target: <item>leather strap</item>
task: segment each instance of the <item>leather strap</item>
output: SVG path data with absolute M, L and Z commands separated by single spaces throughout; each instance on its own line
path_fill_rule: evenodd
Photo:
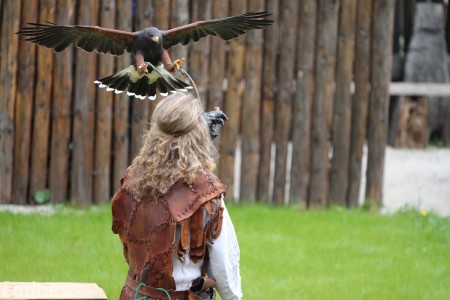
M 126 284 L 125 285 L 135 293 L 139 286 L 138 295 L 150 297 L 151 299 L 164 300 L 168 300 L 167 294 L 163 291 L 158 289 L 143 285 L 140 286 L 140 283 L 132 279 L 131 277 L 127 276 Z M 177 299 L 181 300 L 188 299 L 188 291 L 181 291 L 169 290 L 167 291 L 172 299 Z

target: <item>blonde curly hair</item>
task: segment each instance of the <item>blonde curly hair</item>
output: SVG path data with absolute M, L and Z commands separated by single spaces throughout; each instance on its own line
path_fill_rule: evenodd
M 149 192 L 155 196 L 166 193 L 171 186 L 179 179 L 183 179 L 188 184 L 192 183 L 198 171 L 203 167 L 213 171 L 215 167 L 216 150 L 209 135 L 209 130 L 205 121 L 202 116 L 204 112 L 200 101 L 190 94 L 176 93 L 164 99 L 156 106 L 152 116 L 150 128 L 143 137 L 143 145 L 138 155 L 131 164 L 131 174 L 138 197 L 144 199 Z

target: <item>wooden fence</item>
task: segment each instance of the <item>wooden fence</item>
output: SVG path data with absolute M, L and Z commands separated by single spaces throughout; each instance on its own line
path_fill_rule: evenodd
M 108 201 L 118 186 L 124 171 L 139 148 L 142 136 L 155 102 L 142 101 L 97 89 L 92 82 L 130 64 L 130 56 L 117 58 L 92 54 L 71 47 L 59 54 L 23 41 L 15 34 L 25 23 L 49 21 L 64 24 L 89 24 L 126 30 L 138 30 L 152 25 L 165 29 L 192 21 L 240 14 L 249 11 L 269 10 L 275 23 L 265 30 L 256 30 L 237 40 L 226 42 L 216 38 L 206 38 L 194 45 L 172 49 L 172 58 L 186 56 L 186 68 L 195 81 L 207 110 L 219 105 L 229 117 L 218 142 L 220 148 L 219 175 L 231 192 L 238 183 L 240 201 L 262 201 L 282 205 L 287 201 L 313 207 L 322 207 L 330 202 L 351 206 L 357 204 L 360 176 L 367 176 L 366 196 L 379 204 L 381 199 L 387 115 L 388 91 L 390 79 L 394 0 L 343 0 L 339 1 L 291 0 L 210 0 L 132 1 L 110 0 L 97 1 L 77 0 L 3 0 L 1 4 L 0 117 L 0 203 L 33 204 L 38 193 L 49 189 L 52 203 L 71 201 L 81 205 Z M 368 173 L 361 175 L 361 160 L 363 145 L 368 142 Z M 235 182 L 234 169 L 238 143 L 241 149 L 240 182 Z M 353 102 L 350 87 L 351 80 L 356 83 Z M 290 171 L 290 189 L 286 190 L 287 169 Z M 292 143 L 292 159 L 287 160 L 288 146 Z

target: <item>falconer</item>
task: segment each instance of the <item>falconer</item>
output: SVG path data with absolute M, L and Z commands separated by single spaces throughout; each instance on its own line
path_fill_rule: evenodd
M 142 148 L 126 171 L 120 188 L 114 196 L 112 202 L 113 232 L 118 234 L 123 245 L 123 253 L 129 268 L 120 298 L 125 299 L 215 299 L 215 288 L 223 300 L 242 299 L 239 267 L 239 248 L 234 228 L 224 202 L 224 197 L 226 188 L 213 173 L 215 166 L 214 160 L 216 152 L 211 137 L 217 136 L 217 129 L 227 119 L 221 110 L 204 113 L 201 102 L 190 94 L 178 93 L 165 98 L 157 105 L 152 116 L 150 130 L 145 134 Z

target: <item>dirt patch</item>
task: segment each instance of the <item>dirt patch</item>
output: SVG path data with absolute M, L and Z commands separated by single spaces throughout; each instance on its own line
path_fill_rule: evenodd
M 383 212 L 390 213 L 406 207 L 422 210 L 432 211 L 442 216 L 450 216 L 450 149 L 445 149 L 429 148 L 425 150 L 405 149 L 396 149 L 388 147 L 386 151 L 385 166 L 385 172 L 383 192 Z M 361 200 L 363 194 L 365 182 L 361 190 Z

